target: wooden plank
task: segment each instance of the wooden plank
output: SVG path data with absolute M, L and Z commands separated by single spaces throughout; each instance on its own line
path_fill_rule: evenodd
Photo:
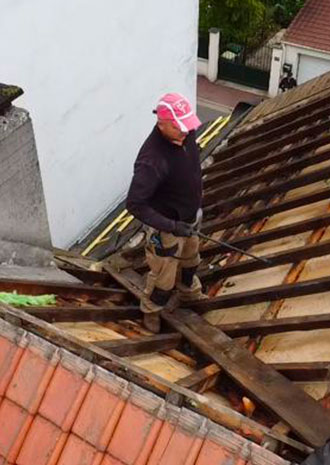
M 299 382 L 308 382 L 324 381 L 329 380 L 330 361 L 328 362 L 316 362 L 288 363 L 277 363 L 269 365 L 274 369 L 279 372 L 292 381 Z
M 205 234 L 209 234 L 213 232 L 221 230 L 238 225 L 265 218 L 281 212 L 288 211 L 301 206 L 307 205 L 324 200 L 328 199 L 330 195 L 330 188 L 326 188 L 309 194 L 280 202 L 276 204 L 254 209 L 245 214 L 235 217 L 229 217 L 221 220 L 217 219 L 206 221 L 203 223 L 202 232 Z M 206 213 L 208 213 L 217 207 L 212 206 L 210 209 L 206 208 Z
M 122 285 L 137 298 L 141 299 L 143 292 L 143 288 L 142 277 L 137 273 L 132 270 L 123 270 L 119 273 L 110 263 L 104 265 L 104 268 L 118 283 Z
M 264 231 L 246 236 L 238 237 L 228 243 L 237 247 L 245 249 L 252 247 L 253 245 L 260 244 L 278 239 L 280 239 L 313 230 L 330 225 L 330 215 L 322 215 L 317 217 L 276 228 Z M 211 257 L 229 251 L 226 247 L 219 245 L 213 245 L 201 249 L 200 253 L 203 258 Z
M 252 337 L 261 336 L 265 336 L 269 334 L 273 334 L 285 332 L 312 330 L 330 328 L 330 314 L 322 314 L 320 315 L 309 315 L 300 317 L 280 318 L 269 320 L 260 320 L 218 325 L 219 328 L 229 336 L 233 338 L 236 337 L 248 336 Z
M 181 335 L 178 333 L 171 333 L 169 334 L 164 334 L 144 337 L 137 339 L 128 339 L 113 341 L 114 340 L 103 341 L 96 343 L 97 346 L 109 351 L 121 357 L 131 356 L 154 352 L 161 352 L 178 348 L 181 341 Z
M 321 135 L 317 138 L 299 145 L 294 146 L 267 156 L 267 157 L 246 163 L 242 162 L 239 166 L 231 169 L 222 169 L 215 164 L 208 167 L 203 170 L 203 175 L 208 175 L 204 182 L 204 187 L 207 187 L 208 183 L 207 179 L 213 180 L 216 177 L 218 183 L 226 182 L 230 179 L 233 179 L 261 169 L 274 164 L 282 162 L 297 156 L 302 155 L 327 144 L 330 142 L 330 135 L 326 136 Z
M 135 306 L 111 307 L 72 307 L 67 306 L 63 307 L 27 307 L 25 312 L 49 322 L 75 322 L 84 321 L 103 322 L 143 318 L 139 307 Z
M 10 292 L 17 291 L 17 292 L 31 295 L 50 294 L 58 295 L 64 298 L 85 298 L 92 301 L 104 298 L 109 298 L 116 294 L 127 294 L 126 289 L 97 287 L 87 286 L 83 284 L 62 283 L 52 282 L 45 282 L 30 280 L 14 280 L 7 278 L 0 278 L 0 290 L 3 291 Z
M 262 262 L 258 260 L 252 259 L 237 262 L 233 264 L 224 266 L 217 266 L 209 270 L 199 272 L 199 277 L 204 281 L 212 281 L 229 277 L 248 273 L 264 269 L 272 268 L 280 265 L 297 262 L 330 254 L 330 240 L 327 241 L 295 248 L 268 255 L 262 257 L 270 262 L 268 263 Z
M 165 312 L 161 315 L 168 323 L 185 337 L 202 352 L 215 362 L 242 387 L 248 391 L 250 395 L 269 408 L 288 424 L 302 438 L 314 447 L 318 447 L 325 443 L 328 438 L 330 429 L 330 416 L 316 401 L 273 369 L 256 358 L 247 350 L 240 346 L 218 329 L 208 323 L 201 317 L 189 310 L 182 310 L 171 313 Z
M 242 205 L 249 204 L 258 200 L 264 200 L 278 194 L 285 193 L 292 189 L 309 185 L 322 180 L 330 178 L 330 166 L 306 174 L 302 173 L 296 177 L 280 182 L 274 183 L 273 185 L 264 187 L 256 191 L 249 192 L 241 196 L 230 197 L 226 200 L 218 201 L 216 192 L 204 196 L 203 201 L 204 206 L 212 205 L 220 210 L 227 210 Z
M 253 124 L 254 122 L 249 122 L 246 124 L 252 124 L 254 125 L 247 129 L 242 128 L 242 131 L 235 134 L 230 138 L 231 145 L 235 144 L 240 138 L 245 140 L 249 137 L 253 137 L 257 134 L 264 133 L 272 129 L 289 123 L 300 117 L 305 115 L 322 107 L 330 103 L 330 96 L 323 96 L 323 97 L 315 99 L 314 98 L 311 102 L 307 102 L 302 105 L 301 104 L 295 108 L 289 108 L 285 113 L 281 112 L 281 114 L 274 116 L 270 115 L 265 118 L 263 117 L 259 119 L 263 122 L 260 124 Z
M 299 442 L 273 432 L 268 428 L 224 406 L 216 405 L 204 396 L 170 382 L 131 363 L 95 345 L 81 340 L 66 332 L 19 309 L 15 309 L 7 305 L 0 304 L 0 317 L 8 321 L 20 324 L 21 327 L 33 328 L 34 332 L 41 334 L 43 338 L 76 353 L 92 362 L 100 364 L 114 373 L 137 384 L 161 395 L 165 395 L 172 391 L 183 397 L 186 407 L 193 405 L 195 410 L 216 422 L 242 435 L 259 443 L 266 441 L 268 437 L 279 440 L 305 453 L 310 453 L 310 448 Z
M 238 293 L 234 294 L 230 294 L 201 301 L 194 301 L 189 304 L 189 307 L 192 308 L 200 313 L 204 313 L 211 310 L 216 310 L 253 304 L 263 302 L 279 300 L 287 298 L 309 295 L 330 291 L 330 277 L 326 277 L 313 280 L 309 280 L 292 284 L 285 284 Z
M 309 152 L 303 157 L 295 158 L 291 161 L 269 169 L 263 172 L 254 174 L 235 180 L 229 183 L 228 179 L 232 179 L 231 175 L 229 174 L 225 183 L 219 181 L 219 177 L 215 176 L 210 179 L 206 178 L 203 183 L 204 188 L 204 196 L 212 194 L 217 194 L 217 198 L 221 198 L 232 195 L 242 189 L 262 182 L 273 181 L 275 178 L 294 173 L 294 172 L 299 171 L 307 167 L 321 163 L 330 159 L 330 146 L 325 150 L 323 150 L 318 153 Z M 211 189 L 213 185 L 220 186 L 215 188 Z
M 329 124 L 327 120 L 320 123 L 316 122 L 308 127 L 299 130 L 293 133 L 284 136 L 274 141 L 267 142 L 253 147 L 248 147 L 245 151 L 240 150 L 235 154 L 232 150 L 230 145 L 224 149 L 213 155 L 215 160 L 221 160 L 217 165 L 217 170 L 221 165 L 221 169 L 236 166 L 240 163 L 242 163 L 253 160 L 259 157 L 263 157 L 275 150 L 276 150 L 289 144 L 293 144 L 303 140 L 304 138 L 311 137 L 315 138 L 316 136 L 329 129 Z
M 80 280 L 87 285 L 92 285 L 97 284 L 103 287 L 114 286 L 114 281 L 108 273 L 76 268 L 72 266 L 66 265 L 59 265 L 59 268 Z
M 317 107 L 316 110 L 308 114 L 304 112 L 301 117 L 294 119 L 270 129 L 261 132 L 253 137 L 248 138 L 244 138 L 241 142 L 237 142 L 235 145 L 231 144 L 228 146 L 235 148 L 236 151 L 243 147 L 245 148 L 252 145 L 261 143 L 266 140 L 269 141 L 275 138 L 280 137 L 284 134 L 303 126 L 308 125 L 316 121 L 321 118 L 327 117 L 330 113 L 330 105 L 325 105 L 320 107 L 322 108 Z
M 212 388 L 217 382 L 219 375 L 221 371 L 219 365 L 213 363 L 195 372 L 188 376 L 177 381 L 178 385 L 197 392 L 201 393 Z

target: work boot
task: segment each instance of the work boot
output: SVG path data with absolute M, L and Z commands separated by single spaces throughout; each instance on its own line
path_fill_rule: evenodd
M 159 312 L 154 312 L 150 313 L 144 313 L 144 317 L 143 322 L 145 327 L 150 331 L 155 334 L 159 333 L 161 328 L 161 323 L 160 316 Z

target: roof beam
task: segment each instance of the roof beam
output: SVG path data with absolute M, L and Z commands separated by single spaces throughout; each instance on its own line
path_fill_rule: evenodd
M 247 193 L 243 195 L 239 196 L 236 195 L 226 200 L 217 201 L 218 197 L 216 192 L 204 196 L 203 201 L 203 205 L 206 206 L 216 207 L 220 210 L 232 209 L 241 205 L 249 204 L 258 200 L 264 200 L 278 194 L 282 194 L 287 192 L 290 190 L 312 184 L 330 177 L 330 166 L 317 170 L 307 174 L 304 173 L 283 182 L 278 182 L 272 185 L 264 187 L 256 191 Z
M 115 321 L 129 319 L 137 319 L 142 317 L 139 307 L 135 306 L 111 307 L 78 307 L 63 306 L 59 307 L 27 307 L 26 312 L 45 321 L 52 322 L 78 322 L 85 321 L 102 322 Z
M 283 238 L 324 227 L 330 225 L 330 214 L 328 215 L 324 215 L 295 223 L 287 225 L 281 227 L 260 232 L 260 233 L 239 237 L 227 242 L 231 245 L 246 249 L 254 245 L 263 243 L 277 239 Z M 203 258 L 212 257 L 217 254 L 228 252 L 228 248 L 220 245 L 213 245 L 201 249 L 200 253 Z
M 330 291 L 330 277 L 319 278 L 319 279 L 304 281 L 293 284 L 283 284 L 276 286 L 269 287 L 233 294 L 224 295 L 207 300 L 190 302 L 188 307 L 192 308 L 200 313 L 204 313 L 211 310 L 216 310 L 241 306 L 249 304 L 254 304 L 262 302 L 273 301 L 294 297 L 316 294 Z
M 311 315 L 300 317 L 280 318 L 269 320 L 259 320 L 218 325 L 216 326 L 229 336 L 233 338 L 247 336 L 252 337 L 263 336 L 285 332 L 313 330 L 330 328 L 330 314 L 323 314 L 319 315 Z
M 328 439 L 330 428 L 330 417 L 323 407 L 302 390 L 293 384 L 269 366 L 265 364 L 255 357 L 247 350 L 240 346 L 218 329 L 211 325 L 204 319 L 190 310 L 184 310 L 180 309 L 171 313 L 166 311 L 162 316 L 170 325 L 178 331 L 203 353 L 216 363 L 232 378 L 262 404 L 267 406 L 283 420 L 302 438 L 314 447 L 322 446 Z
M 0 278 L 0 290 L 10 292 L 14 291 L 31 295 L 48 294 L 55 294 L 65 298 L 81 298 L 92 301 L 105 298 L 110 298 L 117 294 L 128 294 L 126 289 L 98 287 L 89 286 L 81 284 L 50 282 L 45 282 L 30 280 L 15 280 L 4 278 Z
M 259 260 L 253 259 L 238 262 L 225 266 L 217 266 L 209 270 L 199 272 L 199 277 L 204 281 L 209 281 L 227 278 L 230 277 L 270 268 L 285 264 L 297 262 L 330 254 L 330 240 L 318 243 L 287 250 L 266 256 L 262 256 L 262 258 L 267 259 L 268 263 Z
M 239 163 L 243 163 L 247 161 L 254 160 L 260 157 L 265 157 L 265 155 L 269 154 L 273 151 L 283 147 L 289 144 L 293 144 L 302 140 L 307 137 L 314 137 L 324 132 L 329 130 L 329 119 L 320 123 L 316 122 L 310 126 L 301 128 L 301 129 L 270 142 L 266 142 L 265 144 L 260 144 L 253 147 L 248 147 L 248 150 L 240 151 L 236 154 L 233 154 L 229 146 L 218 152 L 213 155 L 217 168 L 225 168 L 238 166 Z
M 182 339 L 180 333 L 172 333 L 168 334 L 164 334 L 144 337 L 137 339 L 106 340 L 94 343 L 99 347 L 109 351 L 121 357 L 132 356 L 154 352 L 160 352 L 176 349 L 179 345 Z
M 242 215 L 238 216 L 227 217 L 224 219 L 216 219 L 203 222 L 202 230 L 204 234 L 208 234 L 242 224 L 272 216 L 272 215 L 307 205 L 324 200 L 329 199 L 330 195 L 330 188 L 324 188 L 324 189 L 291 199 L 282 201 L 276 204 L 264 207 L 256 208 Z M 217 208 L 213 206 L 211 208 L 207 208 L 206 212 Z
M 309 166 L 317 164 L 326 161 L 330 158 L 330 151 L 327 145 L 327 150 L 319 149 L 316 153 L 308 151 L 303 158 L 303 147 L 299 153 L 299 158 L 294 157 L 292 160 L 288 160 L 287 163 L 272 167 L 265 172 L 259 172 L 255 173 L 250 176 L 246 176 L 241 179 L 235 179 L 231 182 L 227 181 L 232 179 L 231 173 L 225 173 L 220 175 L 220 178 L 226 183 L 220 184 L 219 176 L 214 176 L 210 179 L 207 178 L 203 183 L 204 187 L 204 196 L 212 192 L 216 192 L 218 196 L 227 192 L 227 196 L 232 194 L 245 187 L 249 187 L 259 182 L 271 181 L 276 177 L 299 171 Z M 262 163 L 262 168 L 269 164 L 274 164 L 272 163 Z M 214 186 L 220 186 L 212 191 L 211 189 Z M 330 134 L 327 139 L 330 143 Z M 227 176 L 225 181 L 223 176 Z M 324 143 L 324 137 L 323 139 L 322 146 Z
M 244 126 L 242 131 L 233 135 L 230 139 L 231 143 L 234 144 L 240 139 L 254 136 L 282 125 L 290 122 L 317 109 L 330 103 L 330 94 L 313 100 L 302 105 L 301 103 L 295 108 L 287 108 L 286 112 L 274 117 L 271 117 L 271 115 L 260 118 L 262 121 L 262 123 L 256 126 L 254 121 L 248 121 L 247 124 L 254 124 L 254 126 L 244 131 Z

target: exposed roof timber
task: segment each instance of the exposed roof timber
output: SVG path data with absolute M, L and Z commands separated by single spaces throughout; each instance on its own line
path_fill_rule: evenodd
M 202 271 L 199 275 L 203 281 L 212 281 L 248 273 L 264 269 L 272 268 L 280 265 L 297 262 L 323 256 L 330 254 L 330 241 L 326 241 L 318 243 L 295 248 L 268 255 L 262 257 L 268 261 L 268 263 L 263 261 L 252 259 L 237 262 L 231 265 L 219 266 L 215 267 L 210 270 Z
M 282 194 L 294 189 L 312 184 L 316 182 L 330 178 L 330 166 L 323 168 L 306 174 L 302 173 L 297 176 L 281 182 L 276 182 L 269 186 L 263 187 L 252 192 L 248 192 L 240 196 L 234 196 L 222 201 L 218 201 L 218 196 L 216 191 L 205 196 L 204 199 L 203 206 L 208 207 L 205 212 L 209 212 L 212 209 L 216 208 L 221 211 L 224 211 L 238 206 L 252 203 L 261 199 L 266 200 L 277 194 Z
M 205 187 L 211 187 L 205 190 L 204 197 L 207 198 L 212 195 L 216 196 L 219 198 L 227 197 L 236 193 L 240 190 L 263 182 L 273 181 L 277 177 L 281 177 L 285 175 L 294 174 L 294 172 L 299 171 L 307 167 L 321 163 L 330 159 L 330 144 L 323 150 L 316 150 L 316 152 L 308 152 L 303 156 L 289 160 L 286 164 L 277 165 L 264 172 L 259 172 L 256 174 L 233 181 L 228 181 L 220 187 L 212 187 L 218 184 L 216 177 L 211 179 L 207 182 L 205 182 Z
M 227 217 L 223 219 L 216 219 L 205 221 L 202 228 L 203 233 L 207 234 L 242 224 L 248 223 L 252 221 L 269 217 L 275 214 L 287 211 L 306 205 L 312 204 L 330 198 L 330 188 L 326 188 L 321 190 L 304 195 L 291 199 L 282 201 L 276 204 L 260 207 L 238 216 Z M 209 209 L 214 208 L 217 212 L 217 207 L 213 206 Z
M 302 390 L 294 385 L 268 365 L 263 363 L 255 357 L 247 350 L 236 343 L 218 329 L 211 325 L 195 313 L 189 310 L 177 310 L 172 313 L 166 312 L 162 315 L 169 324 L 178 331 L 200 350 L 218 364 L 231 377 L 243 387 L 260 402 L 275 412 L 282 419 L 289 424 L 296 433 L 311 445 L 316 446 L 322 446 L 328 439 L 330 428 L 330 417 L 323 407 Z
M 22 328 L 26 327 L 52 342 L 79 354 L 90 361 L 96 362 L 120 376 L 157 393 L 163 395 L 174 392 L 183 399 L 185 405 L 189 407 L 193 405 L 196 410 L 202 414 L 232 430 L 259 443 L 268 438 L 278 440 L 305 453 L 311 451 L 308 447 L 298 441 L 293 440 L 284 435 L 279 434 L 231 409 L 218 404 L 216 405 L 206 397 L 197 394 L 190 390 L 170 382 L 123 359 L 93 344 L 81 340 L 53 325 L 39 319 L 21 310 L 5 305 L 0 305 L 0 317 L 8 321 L 19 323 Z
M 206 313 L 207 311 L 224 309 L 234 307 L 238 307 L 250 304 L 254 304 L 262 302 L 274 301 L 292 297 L 296 297 L 326 292 L 330 291 L 330 276 L 322 278 L 300 282 L 293 284 L 284 284 L 233 294 L 217 297 L 207 300 L 190 302 L 188 306 L 201 313 Z

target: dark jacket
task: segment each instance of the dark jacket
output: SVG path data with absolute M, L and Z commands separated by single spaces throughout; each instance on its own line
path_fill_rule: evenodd
M 164 138 L 157 126 L 156 126 L 141 148 L 134 166 L 134 174 L 128 194 L 127 201 L 127 210 L 143 223 L 161 231 L 174 232 L 176 220 L 193 222 L 196 216 L 197 210 L 201 207 L 202 191 L 201 171 L 199 153 L 195 138 L 195 131 L 190 132 L 181 148 Z

